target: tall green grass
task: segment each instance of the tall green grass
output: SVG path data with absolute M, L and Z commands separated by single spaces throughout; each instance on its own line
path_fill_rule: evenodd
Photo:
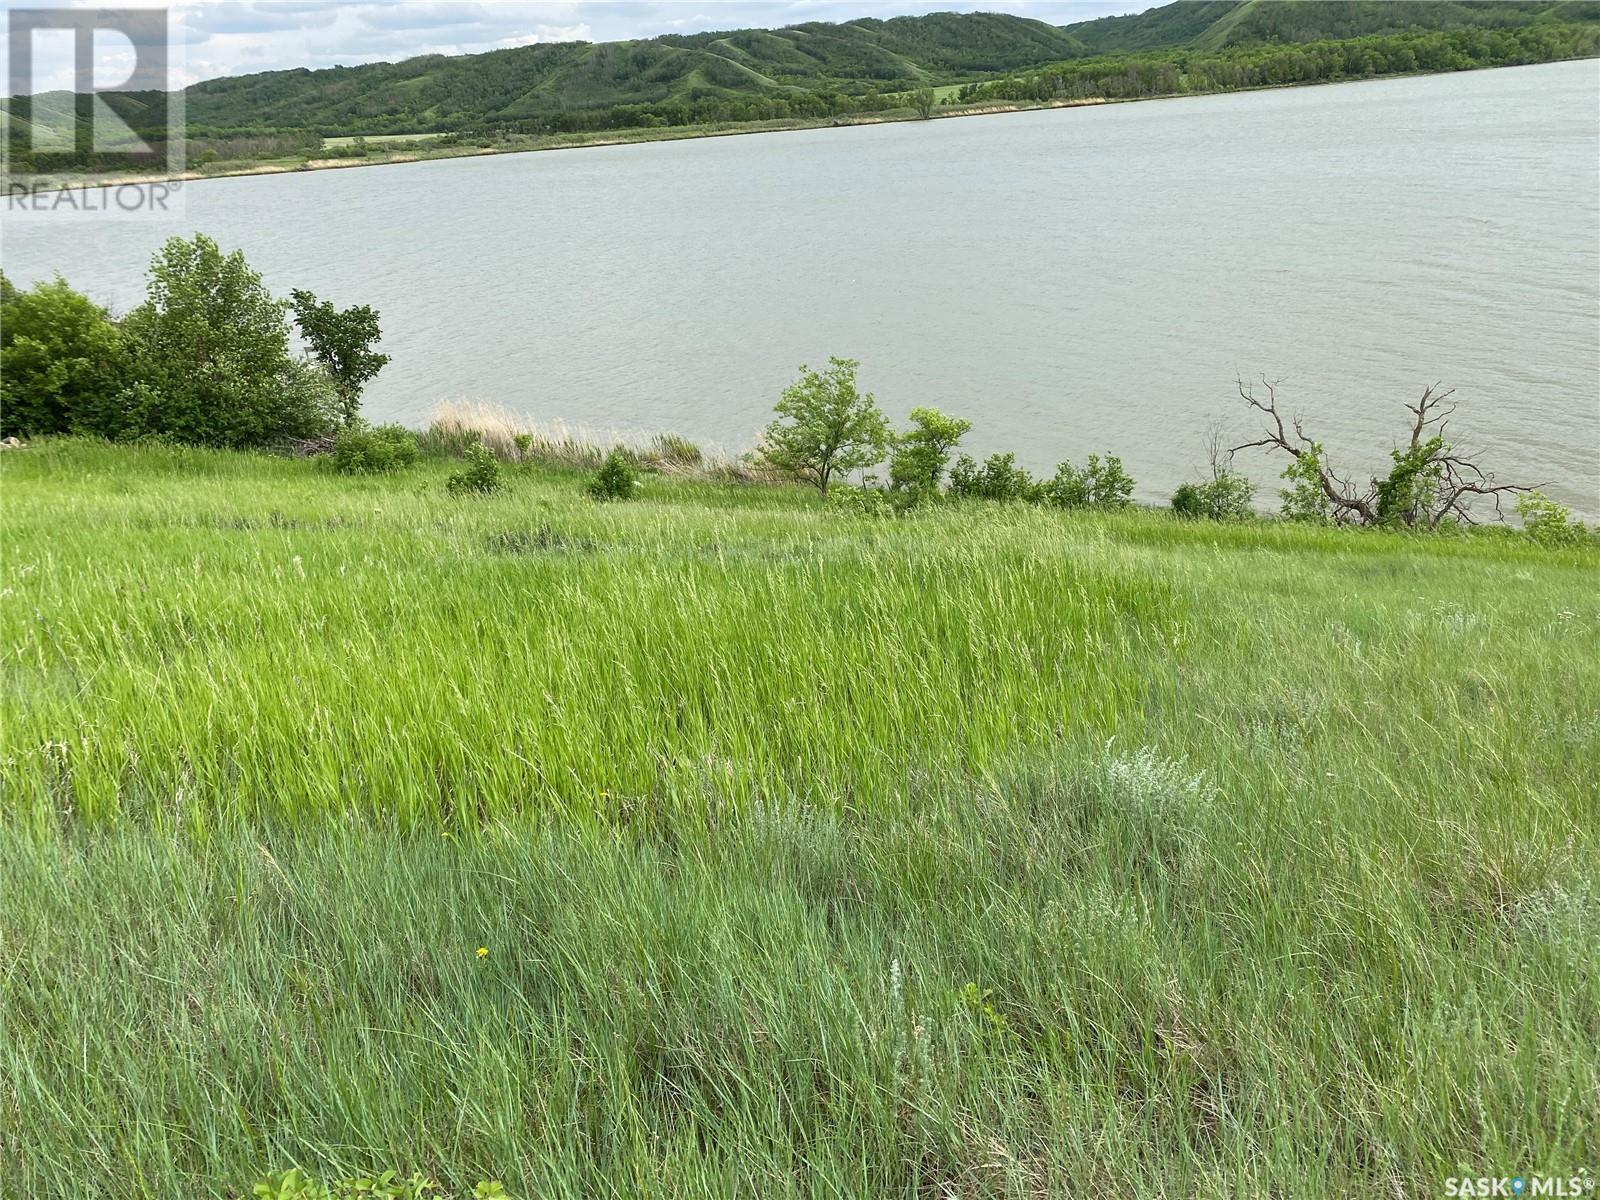
M 890 523 L 828 514 L 802 491 L 653 478 L 633 504 L 592 505 L 561 471 L 514 471 L 502 496 L 451 500 L 438 463 L 407 476 L 351 481 L 301 461 L 43 442 L 0 460 L 4 795 L 0 819 L 0 1195 L 227 1195 L 292 1162 L 335 1176 L 396 1166 L 460 1185 L 495 1176 L 525 1196 L 1045 1196 L 1093 1190 L 1148 1195 L 1438 1194 L 1447 1175 L 1579 1171 L 1600 1149 L 1600 554 L 1544 552 L 1513 539 L 1450 539 L 973 506 Z

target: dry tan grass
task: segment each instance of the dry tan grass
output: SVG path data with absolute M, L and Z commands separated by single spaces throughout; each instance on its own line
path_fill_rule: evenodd
M 541 461 L 586 468 L 598 467 L 614 447 L 620 446 L 631 452 L 641 464 L 668 473 L 756 481 L 766 475 L 747 461 L 716 446 L 702 446 L 673 434 L 598 429 L 561 422 L 538 423 L 505 407 L 480 401 L 444 401 L 435 408 L 423 440 L 442 450 L 457 450 L 475 440 L 506 462 Z

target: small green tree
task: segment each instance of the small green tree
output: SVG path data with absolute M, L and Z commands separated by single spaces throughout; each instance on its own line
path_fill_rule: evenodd
M 930 88 L 923 88 L 915 91 L 911 94 L 911 103 L 919 118 L 925 120 L 930 119 L 936 103 L 935 92 Z
M 913 428 L 896 437 L 890 461 L 890 486 L 919 500 L 938 494 L 952 452 L 962 437 L 971 427 L 970 421 L 945 415 L 932 408 L 917 407 L 909 415 Z
M 598 501 L 622 500 L 632 498 L 640 485 L 634 466 L 627 452 L 620 446 L 612 450 L 596 475 L 586 487 L 587 495 Z
M 390 356 L 373 350 L 381 335 L 377 311 L 365 305 L 339 310 L 331 302 L 321 301 L 310 291 L 296 289 L 291 292 L 294 319 L 314 359 L 327 370 L 338 392 L 343 422 L 348 425 L 358 419 L 361 393 L 364 387 L 390 360 Z
M 1044 500 L 1058 507 L 1069 508 L 1079 507 L 1120 508 L 1130 506 L 1134 482 L 1124 469 L 1119 457 L 1108 454 L 1103 462 L 1097 454 L 1089 454 L 1085 467 L 1080 469 L 1067 462 L 1059 464 L 1054 478 L 1044 485 Z
M 0 328 L 0 436 L 32 436 L 84 431 L 97 432 L 102 413 L 113 406 L 126 381 L 126 365 L 122 334 L 106 312 L 58 277 L 6 298 Z
M 772 466 L 816 485 L 825 497 L 835 475 L 882 462 L 890 439 L 889 427 L 872 394 L 860 394 L 856 382 L 857 361 L 833 357 L 826 371 L 819 373 L 802 364 L 799 379 L 785 390 L 775 409 L 778 417 L 765 429 L 761 454 Z

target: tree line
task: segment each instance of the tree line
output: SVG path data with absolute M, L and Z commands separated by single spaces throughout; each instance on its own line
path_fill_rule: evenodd
M 1600 25 L 1571 23 L 1537 25 L 1514 29 L 1470 28 L 1380 35 L 1324 42 L 1251 46 L 1209 53 L 1183 49 L 1067 61 L 962 87 L 953 102 L 968 104 L 997 102 L 1040 103 L 1065 100 L 1124 99 L 1193 94 L 1423 72 L 1444 72 L 1587 57 L 1600 53 Z
M 119 319 L 57 277 L 23 291 L 0 274 L 0 436 L 85 434 L 121 440 L 155 437 L 184 443 L 236 448 L 262 448 L 289 441 L 325 438 L 358 422 L 362 389 L 390 359 L 375 349 L 380 337 L 378 314 L 367 305 L 341 309 L 305 290 L 295 290 L 289 299 L 274 298 L 240 251 L 225 254 L 214 240 L 199 233 L 191 239 L 173 237 L 155 255 L 148 270 L 146 300 Z M 291 352 L 291 316 L 304 350 Z

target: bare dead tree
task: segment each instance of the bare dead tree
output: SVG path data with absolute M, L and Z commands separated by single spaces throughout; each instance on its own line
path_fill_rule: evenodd
M 1229 451 L 1257 448 L 1285 453 L 1302 466 L 1301 478 L 1321 490 L 1334 521 L 1368 525 L 1399 523 L 1434 529 L 1447 517 L 1475 524 L 1469 508 L 1475 499 L 1488 498 L 1493 502 L 1498 519 L 1503 519 L 1502 502 L 1504 496 L 1532 491 L 1536 486 L 1497 483 L 1493 474 L 1481 468 L 1467 449 L 1445 440 L 1446 427 L 1457 406 L 1451 399 L 1454 389 L 1441 391 L 1438 383 L 1425 388 L 1417 403 L 1404 405 L 1413 418 L 1406 446 L 1392 451 L 1395 467 L 1386 478 L 1373 478 L 1362 488 L 1333 469 L 1325 449 L 1305 432 L 1301 418 L 1295 415 L 1286 424 L 1277 393 L 1280 382 L 1261 379 L 1262 394 L 1240 377 L 1235 383 L 1246 404 L 1265 418 L 1265 435 Z
M 1227 425 L 1222 417 L 1214 416 L 1207 423 L 1204 436 L 1204 443 L 1212 479 L 1217 480 L 1232 472 L 1233 449 L 1228 446 Z

